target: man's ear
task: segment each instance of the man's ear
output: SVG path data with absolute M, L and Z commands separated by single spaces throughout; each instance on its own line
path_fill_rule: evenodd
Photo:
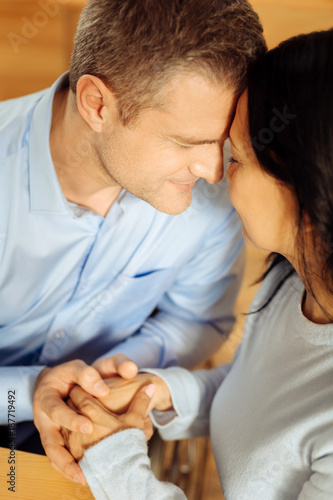
M 77 87 L 76 98 L 78 111 L 87 124 L 96 132 L 101 132 L 105 124 L 115 119 L 118 115 L 117 101 L 111 90 L 103 83 L 101 79 L 91 75 L 84 75 L 77 81 Z

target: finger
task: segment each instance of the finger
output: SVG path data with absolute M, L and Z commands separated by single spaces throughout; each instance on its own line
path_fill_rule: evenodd
M 77 413 L 78 413 L 78 408 L 76 407 L 71 399 L 68 399 L 66 402 L 66 403 L 68 406 L 70 408 Z
M 62 469 L 54 462 L 50 462 L 51 466 L 67 478 L 75 482 L 83 485 L 87 485 L 87 482 L 83 473 L 80 467 L 69 452 L 62 447 L 59 457 L 61 453 L 61 465 Z M 67 459 L 68 454 L 72 458 L 68 460 Z
M 92 422 L 87 418 L 85 416 L 79 415 L 64 402 L 60 399 L 58 395 L 51 394 L 47 397 L 44 397 L 41 402 L 40 405 L 41 410 L 45 413 L 54 424 L 64 427 L 72 431 L 87 434 L 91 434 L 94 430 Z
M 144 421 L 143 426 L 143 430 L 145 434 L 146 441 L 149 441 L 151 438 L 154 432 L 154 428 L 150 418 L 151 417 L 147 416 Z
M 119 375 L 123 378 L 128 379 L 134 378 L 137 374 L 138 368 L 134 362 L 129 359 L 126 355 L 120 353 L 114 355 L 110 357 L 102 358 L 98 360 L 93 363 L 93 367 L 97 369 L 103 378 L 109 377 L 113 375 Z
M 76 365 L 76 368 L 73 367 L 72 375 L 73 377 L 72 381 L 94 396 L 98 397 L 102 397 L 107 395 L 110 393 L 110 389 L 101 377 L 100 373 L 92 366 L 87 365 L 83 362 Z
M 126 379 L 130 379 L 135 378 L 138 372 L 138 368 L 136 364 L 132 361 L 128 359 L 121 362 L 117 365 L 117 369 L 118 373 L 122 378 Z
M 126 414 L 130 414 L 134 417 L 142 420 L 147 416 L 148 410 L 151 400 L 156 388 L 155 384 L 150 384 L 141 388 L 138 392 L 133 399 L 128 410 Z
M 77 386 L 73 388 L 70 394 L 70 400 L 72 405 L 81 413 L 92 421 L 94 425 L 100 425 L 104 426 L 116 419 L 115 418 L 115 415 L 112 413 L 97 400 L 81 389 L 81 388 Z
M 64 447 L 63 437 L 58 429 L 51 425 L 46 433 L 40 436 L 45 452 L 53 468 L 60 472 L 69 479 L 70 479 L 81 484 L 87 484 L 82 471 L 72 456 Z

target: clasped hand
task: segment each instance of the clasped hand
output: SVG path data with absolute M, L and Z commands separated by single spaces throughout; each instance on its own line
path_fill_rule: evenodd
M 78 413 L 87 417 L 93 422 L 94 427 L 94 431 L 89 435 L 78 432 L 73 432 L 63 428 L 62 432 L 66 446 L 69 450 L 74 458 L 78 461 L 82 458 L 84 451 L 108 436 L 129 428 L 137 428 L 143 430 L 146 437 L 146 441 L 150 439 L 153 433 L 153 427 L 148 414 L 148 409 L 151 404 L 151 400 L 155 390 L 155 384 L 149 384 L 140 389 L 134 396 L 127 410 L 119 415 L 111 410 L 107 407 L 113 407 L 112 402 L 112 396 L 106 399 L 103 404 L 97 399 L 92 397 L 78 386 L 75 386 L 70 393 L 70 398 L 67 403 L 69 407 Z
M 45 368 L 40 374 L 35 385 L 34 404 L 34 422 L 40 434 L 42 444 L 52 466 L 70 479 L 86 485 L 85 477 L 76 461 L 82 457 L 84 450 L 111 434 L 125 428 L 136 427 L 144 431 L 147 438 L 151 435 L 152 427 L 147 413 L 154 408 L 162 410 L 172 406 L 168 388 L 161 378 L 147 373 L 137 375 L 137 366 L 124 355 L 119 354 L 96 361 L 92 366 L 86 365 L 83 361 L 77 360 L 62 364 L 52 368 Z M 144 392 L 152 383 L 157 389 L 151 398 L 152 387 L 148 388 L 148 394 Z
M 106 437 L 120 431 L 130 428 L 137 428 L 143 430 L 148 441 L 152 435 L 154 429 L 147 413 L 154 408 L 165 410 L 172 405 L 168 387 L 160 377 L 147 373 L 141 373 L 131 380 L 125 380 L 120 377 L 115 377 L 104 380 L 111 390 L 109 395 L 101 398 L 94 398 L 77 385 L 70 391 L 70 398 L 67 403 L 70 408 L 91 420 L 94 426 L 93 433 L 86 435 L 79 432 L 73 432 L 66 429 L 61 429 L 67 447 L 74 458 L 78 461 L 82 458 L 84 451 Z

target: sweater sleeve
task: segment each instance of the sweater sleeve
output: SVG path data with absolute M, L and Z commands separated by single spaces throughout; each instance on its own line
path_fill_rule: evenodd
M 173 415 L 169 412 L 151 412 L 151 417 L 154 425 L 158 428 L 163 439 L 168 440 L 183 439 L 191 437 L 205 436 L 209 435 L 210 427 L 210 411 L 213 400 L 217 391 L 230 369 L 231 365 L 227 364 L 210 370 L 199 370 L 192 373 L 185 369 L 178 367 L 172 367 L 165 369 L 148 369 L 142 370 L 147 372 L 156 374 L 164 380 L 170 390 L 174 411 Z
M 333 430 L 331 425 L 321 429 L 321 432 L 317 434 L 317 436 L 311 440 L 311 445 L 308 459 L 311 463 L 311 474 L 308 479 L 304 484 L 302 489 L 298 497 L 298 500 L 333 500 Z
M 323 456 L 314 462 L 311 467 L 312 473 L 309 479 L 304 485 L 300 494 L 298 500 L 333 500 L 333 454 Z
M 85 452 L 84 456 L 79 463 L 94 496 L 96 500 L 178 500 L 186 500 L 184 493 L 176 486 L 170 483 L 158 481 L 151 470 L 144 433 L 138 429 L 128 429 L 112 435 L 103 440 Z

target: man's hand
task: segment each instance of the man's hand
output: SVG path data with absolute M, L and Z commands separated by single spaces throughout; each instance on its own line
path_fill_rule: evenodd
M 119 415 L 111 412 L 105 408 L 96 399 L 88 397 L 85 391 L 78 387 L 74 387 L 70 394 L 69 405 L 77 411 L 88 417 L 94 424 L 94 432 L 90 435 L 86 435 L 69 431 L 64 428 L 62 431 L 67 447 L 78 462 L 82 458 L 84 451 L 108 436 L 117 432 L 130 428 L 137 428 L 143 430 L 146 436 L 146 440 L 150 439 L 154 430 L 150 420 L 147 416 L 151 398 L 155 389 L 155 385 L 151 384 L 142 388 L 136 395 L 131 403 L 129 408 L 126 413 Z
M 71 455 L 66 449 L 60 427 L 87 434 L 93 433 L 94 428 L 92 422 L 86 417 L 78 414 L 66 404 L 63 400 L 68 398 L 70 392 L 74 385 L 80 386 L 88 393 L 96 397 L 106 396 L 110 391 L 97 369 L 78 359 L 52 368 L 45 368 L 40 374 L 36 382 L 34 397 L 34 422 L 40 434 L 41 441 L 47 455 L 53 467 L 64 474 L 68 478 L 80 483 L 86 484 L 82 471 Z M 126 366 L 130 365 L 133 372 L 132 362 L 122 355 L 117 355 L 108 359 L 108 375 L 126 373 Z
M 95 369 L 99 372 L 103 379 L 111 377 L 117 375 L 125 379 L 130 379 L 134 378 L 137 374 L 138 368 L 135 363 L 128 358 L 123 354 L 118 353 L 112 356 L 107 357 L 96 360 L 92 365 Z

